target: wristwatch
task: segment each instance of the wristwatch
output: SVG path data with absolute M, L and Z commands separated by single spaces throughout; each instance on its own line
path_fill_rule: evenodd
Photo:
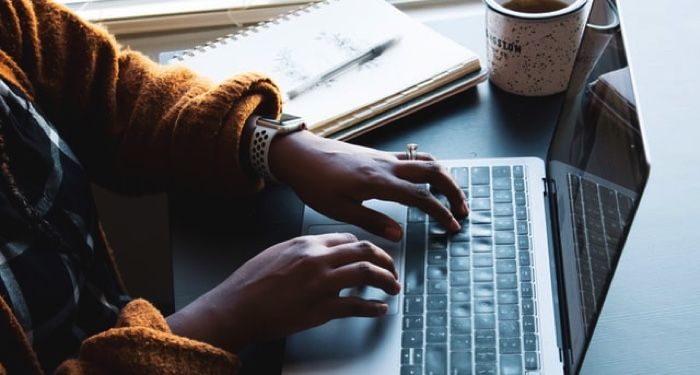
M 269 150 L 272 140 L 277 136 L 288 134 L 306 129 L 305 121 L 300 117 L 287 114 L 283 114 L 279 120 L 261 116 L 254 119 L 254 130 L 250 144 L 249 154 L 251 165 L 255 172 L 267 180 L 277 182 L 277 180 L 272 174 L 269 167 Z

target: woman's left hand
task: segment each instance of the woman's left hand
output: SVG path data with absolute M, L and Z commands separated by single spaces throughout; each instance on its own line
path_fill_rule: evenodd
M 462 218 L 468 214 L 465 196 L 446 170 L 428 154 L 418 153 L 416 160 L 406 160 L 405 153 L 390 153 L 316 136 L 306 130 L 275 138 L 270 147 L 269 160 L 271 170 L 275 177 L 291 186 L 305 203 L 314 209 L 334 219 L 359 226 L 373 233 L 394 241 L 400 240 L 402 235 L 400 225 L 385 215 L 361 205 L 364 200 L 374 199 L 393 201 L 419 208 L 434 218 L 449 231 L 457 231 L 461 227 L 455 217 Z M 425 184 L 429 184 L 448 199 L 451 210 L 442 204 Z

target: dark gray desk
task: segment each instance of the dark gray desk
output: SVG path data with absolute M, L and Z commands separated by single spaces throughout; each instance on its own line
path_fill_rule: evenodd
M 621 12 L 651 160 L 652 171 L 648 186 L 583 369 L 585 374 L 700 373 L 700 305 L 699 278 L 700 261 L 695 253 L 697 226 L 692 220 L 700 208 L 700 200 L 694 197 L 700 190 L 700 179 L 692 177 L 699 172 L 700 158 L 696 144 L 700 134 L 699 106 L 693 94 L 700 83 L 696 67 L 700 54 L 694 42 L 700 34 L 700 23 L 695 22 L 699 6 L 693 0 L 676 0 L 673 5 L 651 0 L 621 0 Z M 560 97 L 533 99 L 512 97 L 484 84 L 475 89 L 357 140 L 361 144 L 388 150 L 402 150 L 407 142 L 418 142 L 421 149 L 442 158 L 486 157 L 528 155 L 544 157 L 560 103 Z M 298 235 L 302 205 L 288 189 L 277 187 L 264 192 L 252 201 L 243 203 L 194 200 L 187 197 L 171 197 L 171 207 L 175 302 L 178 309 L 223 279 L 242 261 L 270 245 Z M 433 24 L 435 28 L 485 56 L 481 18 L 467 22 L 452 21 Z M 248 365 L 268 364 L 264 369 L 256 368 L 254 373 L 275 372 L 280 345 L 272 344 L 251 355 Z

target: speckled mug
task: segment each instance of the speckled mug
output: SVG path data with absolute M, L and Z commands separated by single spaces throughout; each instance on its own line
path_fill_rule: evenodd
M 487 6 L 486 17 L 487 56 L 491 81 L 503 90 L 516 94 L 528 96 L 543 96 L 558 93 L 565 90 L 569 81 L 572 68 L 583 32 L 591 1 L 587 0 L 561 0 L 569 5 L 565 8 L 553 12 L 539 13 L 528 13 L 514 11 L 501 6 L 509 0 L 484 0 Z

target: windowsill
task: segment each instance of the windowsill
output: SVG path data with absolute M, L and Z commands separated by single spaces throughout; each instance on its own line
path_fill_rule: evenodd
M 264 0 L 249 0 L 245 6 L 240 6 L 240 0 L 176 1 L 169 2 L 167 8 L 158 3 L 149 4 L 136 0 L 134 4 L 121 1 L 115 5 L 104 4 L 91 2 L 83 8 L 79 5 L 72 6 L 83 17 L 91 21 L 102 25 L 115 35 L 130 35 L 172 32 L 205 28 L 228 27 L 240 27 L 263 21 L 299 7 L 308 2 L 301 0 L 289 0 L 271 4 Z M 481 0 L 393 0 L 392 2 L 400 9 L 408 13 L 425 14 L 433 16 L 442 8 L 453 14 L 456 10 L 463 17 L 463 9 L 481 5 Z

